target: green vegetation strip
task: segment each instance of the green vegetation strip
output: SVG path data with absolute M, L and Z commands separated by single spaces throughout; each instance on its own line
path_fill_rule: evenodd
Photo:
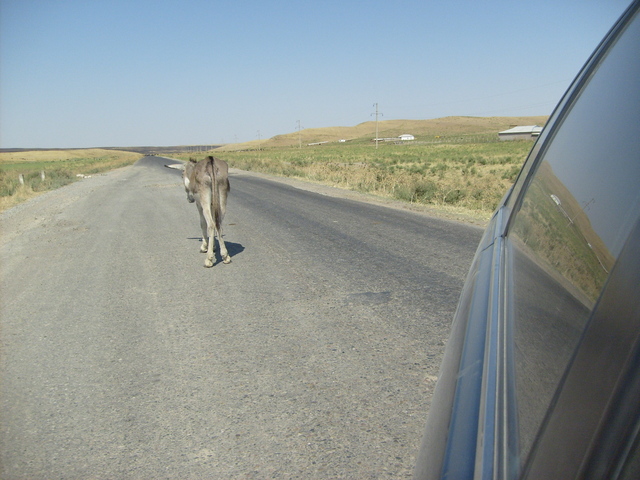
M 225 160 L 234 168 L 302 179 L 420 204 L 439 206 L 454 206 L 486 217 L 493 211 L 504 194 L 513 182 L 533 144 L 527 141 L 517 142 L 442 143 L 422 144 L 380 144 L 377 149 L 372 144 L 337 143 L 314 146 L 272 148 L 248 151 L 213 151 L 209 153 Z M 189 154 L 182 154 L 177 157 L 185 160 L 189 158 Z M 199 153 L 197 158 L 204 157 L 205 153 Z

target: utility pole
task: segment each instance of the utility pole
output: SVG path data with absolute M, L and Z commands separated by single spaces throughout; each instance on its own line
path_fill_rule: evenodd
M 374 106 L 376 110 L 375 109 L 376 133 L 375 140 L 376 146 L 376 150 L 378 147 L 378 117 L 379 115 L 383 116 L 383 114 L 378 112 L 378 103 L 375 103 Z M 370 114 L 373 115 L 375 114 Z
M 258 141 L 258 158 L 260 158 L 261 144 L 261 137 L 260 130 L 257 131 Z
M 300 120 L 297 120 L 298 134 L 299 142 L 299 146 L 300 150 L 302 148 L 301 135 L 301 124 Z

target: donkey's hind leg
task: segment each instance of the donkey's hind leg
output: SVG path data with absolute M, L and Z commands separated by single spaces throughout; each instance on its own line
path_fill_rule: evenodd
M 220 254 L 222 259 L 225 264 L 231 263 L 231 258 L 227 250 L 226 245 L 223 239 L 222 228 L 221 226 L 217 231 L 218 241 L 220 250 Z
M 213 266 L 215 258 L 214 256 L 215 234 L 216 229 L 212 213 L 210 198 L 202 198 L 202 204 L 201 206 L 206 225 L 206 232 L 203 227 L 203 235 L 206 233 L 207 248 L 206 251 L 207 255 L 204 264 L 205 267 L 209 268 Z M 203 243 L 202 247 L 204 247 L 205 240 L 203 238 Z
M 202 207 L 200 203 L 196 203 L 199 214 L 200 219 L 200 223 L 202 234 L 202 243 L 200 249 L 200 253 L 206 253 L 208 250 L 208 246 L 209 242 L 207 222 Z

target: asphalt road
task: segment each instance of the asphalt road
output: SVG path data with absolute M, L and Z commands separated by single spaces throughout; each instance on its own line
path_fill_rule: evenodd
M 232 172 L 230 197 L 223 228 L 233 263 L 203 269 L 204 255 L 199 253 L 200 229 L 195 206 L 187 203 L 178 172 L 162 167 L 166 160 L 147 156 L 134 166 L 83 180 L 0 214 L 1 306 L 0 479 L 73 479 L 410 478 L 455 304 L 482 230 L 477 228 L 404 210 L 343 198 L 335 190 L 314 186 L 315 192 L 245 172 Z

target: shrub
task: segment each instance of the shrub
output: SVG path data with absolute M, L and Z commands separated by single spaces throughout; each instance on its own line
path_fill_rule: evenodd
M 510 168 L 510 169 L 505 171 L 502 175 L 502 179 L 508 180 L 511 181 L 515 180 L 516 177 L 520 171 L 521 167 L 516 165 Z
M 416 200 L 425 203 L 430 203 L 436 195 L 437 191 L 437 186 L 435 182 L 428 180 L 424 180 L 416 184 L 414 188 L 414 193 Z

